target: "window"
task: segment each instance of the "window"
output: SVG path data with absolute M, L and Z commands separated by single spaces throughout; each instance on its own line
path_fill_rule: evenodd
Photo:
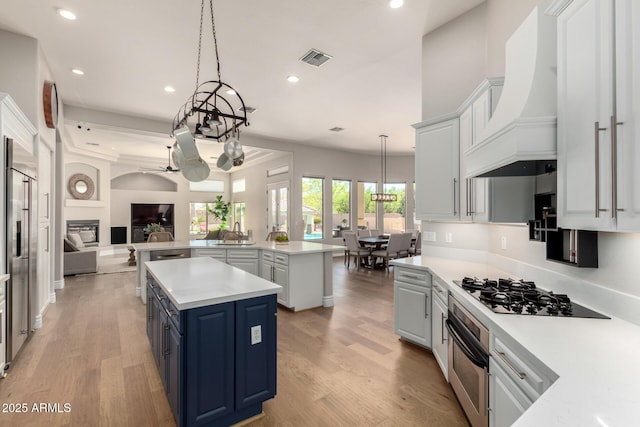
M 246 202 L 237 202 L 233 204 L 233 209 L 234 227 L 235 223 L 239 223 L 239 230 L 245 232 L 246 232 L 245 225 L 245 218 Z
M 332 237 L 341 237 L 341 231 L 350 228 L 350 188 L 351 182 L 344 180 L 332 180 Z
M 216 180 L 206 180 L 198 182 L 189 182 L 189 187 L 190 191 L 197 192 L 206 192 L 223 193 L 225 188 L 224 181 Z
M 384 202 L 384 232 L 395 232 L 404 231 L 406 228 L 406 184 L 402 183 L 385 183 L 383 189 L 384 193 L 397 194 L 397 201 L 393 202 Z
M 242 179 L 234 180 L 232 184 L 232 192 L 235 193 L 244 192 L 245 190 L 245 180 L 243 177 Z
M 416 190 L 416 185 L 414 181 L 413 183 L 413 229 L 417 230 L 421 229 L 421 221 L 417 220 L 416 217 L 416 202 L 415 198 Z
M 302 177 L 302 211 L 304 219 L 304 240 L 323 239 L 323 225 L 322 221 L 323 215 L 323 188 L 324 178 L 314 178 Z
M 191 235 L 205 234 L 210 231 L 218 228 L 221 222 L 217 219 L 214 216 L 210 211 L 214 208 L 215 204 L 214 202 L 207 203 L 205 202 L 192 202 L 190 205 L 190 217 L 191 221 L 189 229 L 190 236 Z
M 377 209 L 377 202 L 371 201 L 371 195 L 377 191 L 377 184 L 369 182 L 358 182 L 358 228 L 377 229 L 377 219 L 376 215 Z

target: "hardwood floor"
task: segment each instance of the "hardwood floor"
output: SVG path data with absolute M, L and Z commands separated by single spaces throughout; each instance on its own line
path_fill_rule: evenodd
M 277 426 L 468 426 L 467 422 L 449 386 L 444 379 L 435 360 L 429 351 L 399 340 L 393 332 L 393 274 L 377 271 L 346 269 L 341 258 L 334 261 L 334 287 L 335 307 L 314 309 L 296 313 L 278 308 L 278 392 L 276 398 L 264 403 L 265 416 L 249 424 L 256 427 Z M 175 425 L 147 340 L 145 325 L 145 307 L 135 295 L 135 272 L 124 273 L 67 277 L 65 289 L 57 291 L 57 303 L 50 305 L 44 319 L 44 326 L 34 334 L 10 369 L 8 377 L 0 381 L 0 426 L 171 426 Z M 58 404 L 60 412 L 34 412 L 33 404 Z M 27 403 L 27 413 L 6 412 L 14 404 Z M 70 411 L 65 412 L 65 403 L 70 405 Z

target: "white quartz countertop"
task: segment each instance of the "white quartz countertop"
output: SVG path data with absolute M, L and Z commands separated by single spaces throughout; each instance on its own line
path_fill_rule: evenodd
M 138 243 L 131 245 L 138 251 L 148 251 L 168 249 L 202 249 L 211 248 L 234 249 L 251 249 L 272 250 L 276 252 L 284 253 L 293 255 L 298 254 L 340 251 L 344 250 L 344 246 L 332 245 L 325 244 L 306 241 L 290 241 L 285 244 L 279 244 L 275 242 L 267 241 L 250 241 L 246 244 L 238 245 L 235 241 L 226 243 L 218 240 L 186 240 L 184 241 L 142 243 Z
M 606 427 L 639 425 L 638 417 L 640 402 L 640 327 L 605 313 L 613 319 L 592 319 L 515 315 L 494 313 L 453 282 L 465 276 L 475 276 L 479 278 L 518 277 L 484 264 L 435 257 L 420 256 L 392 261 L 396 265 L 423 270 L 427 270 L 447 283 L 452 295 L 459 300 L 493 333 L 511 336 L 536 359 L 560 376 L 551 386 L 516 422 L 514 426 L 591 426 Z
M 183 310 L 278 293 L 283 287 L 229 265 L 208 257 L 201 258 L 193 258 L 157 261 L 149 261 L 144 263 L 147 270 L 156 280 L 178 310 Z

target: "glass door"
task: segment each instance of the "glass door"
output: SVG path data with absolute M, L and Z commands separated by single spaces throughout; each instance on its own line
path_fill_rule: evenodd
M 289 186 L 288 182 L 278 182 L 280 183 L 269 184 L 267 187 L 268 201 L 267 215 L 268 219 L 267 229 L 267 233 L 274 231 L 283 231 L 289 233 Z

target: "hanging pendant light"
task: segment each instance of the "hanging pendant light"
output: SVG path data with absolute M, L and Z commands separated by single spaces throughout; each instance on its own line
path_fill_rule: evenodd
M 204 140 L 226 141 L 232 138 L 239 126 L 249 126 L 244 101 L 237 91 L 229 85 L 221 80 L 220 61 L 219 57 L 213 7 L 213 0 L 209 0 L 209 6 L 216 64 L 217 80 L 211 80 L 200 83 L 199 78 L 202 47 L 203 24 L 205 16 L 205 0 L 201 0 L 200 23 L 196 77 L 196 88 L 193 94 L 179 109 L 173 121 L 172 128 L 172 136 L 179 129 L 186 127 L 193 130 L 195 137 Z M 234 150 L 233 156 L 240 157 L 241 147 L 236 135 L 237 144 L 240 148 L 240 152 Z M 199 121 L 201 117 L 205 117 L 203 121 Z M 235 160 L 229 156 L 230 161 Z
M 382 192 L 379 192 L 371 194 L 371 200 L 378 202 L 393 202 L 397 201 L 397 194 L 384 193 L 384 187 L 386 183 L 386 172 L 387 166 L 386 149 L 387 135 L 379 135 L 381 142 L 381 174 Z

